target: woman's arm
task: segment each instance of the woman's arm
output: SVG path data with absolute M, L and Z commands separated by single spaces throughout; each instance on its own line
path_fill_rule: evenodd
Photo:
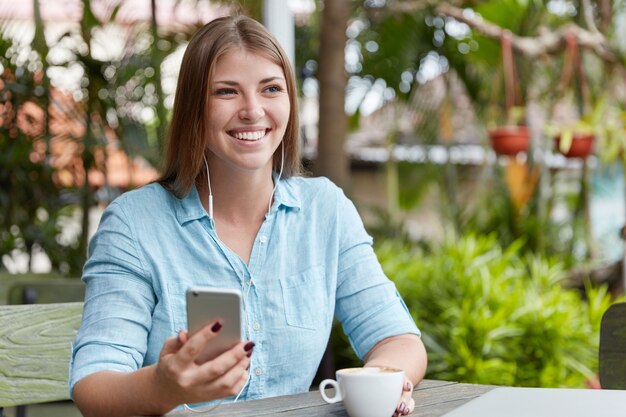
M 417 385 L 423 378 L 425 374 L 427 365 L 427 356 L 425 348 L 421 340 L 417 335 L 411 334 L 400 335 L 389 337 L 377 343 L 365 357 L 365 366 L 379 366 L 390 367 L 404 370 L 407 378 L 411 381 L 413 385 Z
M 100 371 L 85 377 L 76 384 L 74 390 L 74 400 L 84 417 L 107 416 L 156 415 L 161 415 L 174 408 L 176 404 L 166 402 L 167 396 L 159 395 L 155 382 L 156 364 L 133 372 L 127 373 L 108 371 Z
M 101 371 L 85 377 L 76 384 L 73 392 L 75 401 L 82 414 L 86 417 L 161 415 L 184 403 L 204 402 L 237 394 L 245 386 L 248 376 L 249 359 L 254 344 L 250 342 L 242 342 L 215 359 L 199 365 L 195 363 L 195 359 L 205 345 L 211 341 L 219 329 L 214 331 L 209 325 L 187 340 L 187 336 L 184 332 L 177 338 L 171 338 L 166 341 L 157 364 L 145 367 L 133 372 L 123 372 Z
M 425 348 L 421 340 L 417 335 L 411 334 L 405 334 L 386 338 L 376 344 L 365 357 L 365 366 L 374 366 L 395 368 L 404 370 L 405 374 L 405 383 L 403 387 L 403 393 L 395 415 L 406 415 L 413 411 L 415 405 L 412 396 L 413 387 L 419 383 L 423 378 L 425 374 L 427 365 L 427 356 Z

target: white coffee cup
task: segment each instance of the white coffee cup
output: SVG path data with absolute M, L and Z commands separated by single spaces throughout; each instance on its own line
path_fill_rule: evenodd
M 319 389 L 322 397 L 328 404 L 343 401 L 344 407 L 350 417 L 390 417 L 395 412 L 401 396 L 404 377 L 404 371 L 396 369 L 382 367 L 343 368 L 336 372 L 336 380 L 326 379 L 321 382 Z M 331 385 L 335 390 L 335 395 L 329 398 L 324 389 Z

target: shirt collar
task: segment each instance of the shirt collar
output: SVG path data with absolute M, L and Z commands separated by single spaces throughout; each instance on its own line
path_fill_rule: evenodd
M 177 219 L 181 225 L 190 221 L 196 220 L 208 215 L 202 206 L 196 186 L 194 184 L 190 192 L 185 197 L 176 200 L 175 209 Z
M 301 201 L 300 190 L 294 178 L 284 179 L 286 178 L 281 178 L 274 193 L 274 197 L 278 207 L 284 206 L 290 208 L 297 210 L 301 210 Z M 278 179 L 278 174 L 273 171 L 273 177 L 275 183 Z
M 176 218 L 181 225 L 191 221 L 200 219 L 208 215 L 201 203 L 195 183 L 190 191 L 185 197 L 176 200 L 175 209 Z M 295 181 L 283 178 L 279 181 L 274 194 L 275 201 L 278 203 L 277 208 L 283 206 L 297 210 L 301 210 L 301 202 L 300 193 Z M 275 171 L 273 174 L 274 181 L 278 180 L 278 175 Z

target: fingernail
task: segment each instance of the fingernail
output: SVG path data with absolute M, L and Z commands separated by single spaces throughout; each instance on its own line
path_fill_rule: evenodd
M 407 405 L 403 402 L 402 402 L 399 407 L 399 411 L 403 413 L 404 413 L 406 406 Z
M 219 331 L 222 327 L 222 326 L 221 322 L 218 321 L 212 326 L 211 331 L 215 333 Z
M 407 391 L 411 391 L 412 389 L 412 385 L 408 380 L 406 383 L 406 387 Z
M 252 351 L 251 351 L 247 353 L 246 356 L 246 357 L 250 358 L 252 354 Z
M 255 343 L 251 341 L 247 343 L 244 346 L 244 350 L 247 352 L 251 351 L 255 345 Z

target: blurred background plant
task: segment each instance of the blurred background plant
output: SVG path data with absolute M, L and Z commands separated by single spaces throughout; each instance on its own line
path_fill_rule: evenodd
M 604 286 L 587 285 L 584 299 L 578 290 L 563 287 L 566 275 L 564 265 L 554 258 L 525 254 L 520 241 L 506 247 L 501 247 L 495 234 L 454 236 L 450 233 L 443 243 L 417 246 L 392 240 L 381 241 L 377 246 L 377 253 L 385 271 L 394 281 L 423 333 L 422 339 L 429 353 L 428 378 L 487 384 L 548 387 L 583 387 L 596 375 L 600 321 L 604 312 L 614 300 Z M 335 346 L 338 351 L 338 367 L 352 366 L 357 362 L 343 335 L 335 331 Z
M 43 109 L 48 107 L 48 93 L 42 66 L 37 53 L 32 53 L 26 62 L 20 64 L 4 55 L 0 57 L 0 67 L 3 71 L 0 89 L 0 164 L 3 168 L 0 172 L 0 202 L 3 208 L 0 212 L 0 253 L 7 254 L 17 251 L 27 252 L 30 262 L 35 252 L 45 250 L 49 255 L 54 268 L 60 270 L 76 270 L 82 267 L 78 254 L 73 252 L 72 242 L 66 242 L 67 246 L 60 241 L 62 220 L 71 214 L 67 209 L 61 192 L 53 180 L 53 168 L 43 160 L 42 156 L 37 150 L 44 146 L 50 135 L 47 127 L 46 118 L 42 118 Z M 18 52 L 19 46 L 12 44 L 9 40 L 0 39 L 2 51 L 9 51 L 9 56 Z M 73 260 L 78 262 L 72 265 Z
M 35 33 L 32 42 L 25 41 L 20 21 L 4 20 L 0 26 L 1 44 L 0 62 L 2 71 L 1 97 L 2 123 L 3 170 L 2 202 L 9 214 L 2 217 L 2 268 L 11 265 L 13 270 L 30 271 L 37 251 L 48 256 L 51 270 L 75 276 L 80 274 L 85 257 L 89 234 L 94 226 L 92 208 L 105 205 L 122 192 L 156 177 L 168 119 L 168 110 L 173 94 L 170 80 L 163 80 L 161 69 L 166 59 L 172 59 L 174 52 L 186 42 L 201 22 L 176 25 L 175 19 L 158 27 L 155 1 L 151 2 L 149 19 L 130 23 L 117 18 L 123 2 L 99 3 L 99 18 L 94 13 L 91 0 L 80 1 L 80 18 L 74 21 L 70 18 L 46 25 L 42 19 L 40 1 L 32 1 Z M 169 98 L 164 91 L 169 82 Z M 120 170 L 127 175 L 120 178 Z
M 547 1 L 505 0 L 497 1 L 365 2 L 352 26 L 358 29 L 348 42 L 362 58 L 353 67 L 349 84 L 358 91 L 363 101 L 352 117 L 363 119 L 362 110 L 374 91 L 383 90 L 396 110 L 388 113 L 389 149 L 414 146 L 440 146 L 447 150 L 440 163 L 426 157 L 425 163 L 440 167 L 440 175 L 424 177 L 430 187 L 438 190 L 442 223 L 452 225 L 458 231 L 497 232 L 504 247 L 521 238 L 524 250 L 536 253 L 556 254 L 566 259 L 568 267 L 583 263 L 591 265 L 606 262 L 605 254 L 623 245 L 617 237 L 625 217 L 623 184 L 619 196 L 621 209 L 611 227 L 617 240 L 608 245 L 591 231 L 602 215 L 598 204 L 593 204 L 594 188 L 608 178 L 595 176 L 609 160 L 604 155 L 614 155 L 623 140 L 604 137 L 595 143 L 595 156 L 588 159 L 562 158 L 552 135 L 545 132 L 544 127 L 550 124 L 556 102 L 565 98 L 565 85 L 579 97 L 573 103 L 581 122 L 593 123 L 595 130 L 602 130 L 608 119 L 593 117 L 603 105 L 609 115 L 624 100 L 625 46 L 619 34 L 624 32 L 624 1 Z M 467 181 L 458 175 L 459 163 L 450 163 L 456 149 L 467 143 L 487 144 L 486 127 L 503 116 L 505 108 L 524 108 L 524 123 L 530 127 L 531 139 L 530 149 L 518 155 L 493 158 L 487 151 L 482 158 L 474 158 L 478 171 L 472 199 L 464 199 L 463 187 Z M 413 199 L 411 207 L 403 203 L 412 199 L 400 196 L 411 177 L 397 172 L 396 152 L 390 152 L 387 164 L 387 206 L 397 219 L 406 219 L 424 200 Z M 506 82 L 501 45 L 504 34 L 510 34 L 515 78 L 513 102 L 507 105 Z M 619 117 L 614 117 L 614 131 L 619 133 Z M 464 103 L 465 98 L 471 101 L 469 116 Z M 576 55 L 572 54 L 569 38 L 574 40 Z M 586 111 L 581 105 L 583 97 L 587 102 Z

